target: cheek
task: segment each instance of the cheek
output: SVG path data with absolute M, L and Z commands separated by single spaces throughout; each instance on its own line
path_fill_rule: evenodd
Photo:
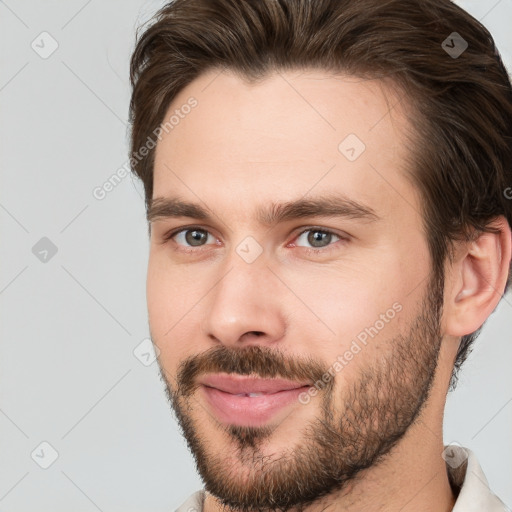
M 160 258 L 150 255 L 148 266 L 146 286 L 146 296 L 149 322 L 152 339 L 160 351 L 160 358 L 166 370 L 171 371 L 184 356 L 183 348 L 190 344 L 190 336 L 187 337 L 185 333 L 190 331 L 190 323 L 194 313 L 193 305 L 198 301 L 194 299 L 194 294 L 190 292 L 190 280 L 185 278 L 183 272 L 172 270 L 163 263 Z
M 169 279 L 169 274 L 161 265 L 159 259 L 150 253 L 146 284 L 146 296 L 149 320 L 153 335 L 158 339 L 162 334 L 164 322 L 168 319 L 169 310 L 172 309 L 172 303 L 175 293 L 170 292 L 170 287 L 173 281 Z
M 194 300 L 197 294 L 202 292 L 199 284 L 201 280 L 194 271 L 172 263 L 166 256 L 165 250 L 156 249 L 150 252 L 146 284 L 146 296 L 149 316 L 156 331 L 160 333 L 166 323 L 166 331 L 192 308 L 198 299 Z
M 350 380 L 359 367 L 371 360 L 380 350 L 392 350 L 388 343 L 401 329 L 401 317 L 406 308 L 404 290 L 408 288 L 404 283 L 405 278 L 397 264 L 386 265 L 383 257 L 381 261 L 382 266 L 378 269 L 373 265 L 364 268 L 353 266 L 327 270 L 323 268 L 309 274 L 307 279 L 289 273 L 286 282 L 294 282 L 294 292 L 307 307 L 308 311 L 295 300 L 296 308 L 292 310 L 291 327 L 305 343 L 302 348 L 306 353 L 314 350 L 314 356 L 322 360 L 327 368 L 331 367 L 336 373 L 336 381 Z
M 348 265 L 344 263 L 336 268 L 320 268 L 308 271 L 307 277 L 289 272 L 286 281 L 294 283 L 293 289 L 303 302 L 315 315 L 310 314 L 307 318 L 312 320 L 316 318 L 324 324 L 324 334 L 328 333 L 335 334 L 338 339 L 343 340 L 349 335 L 354 335 L 361 329 L 372 324 L 396 302 L 402 298 L 404 276 L 400 274 L 400 269 L 395 265 L 387 265 L 381 260 L 381 266 L 377 268 L 378 262 L 371 262 Z

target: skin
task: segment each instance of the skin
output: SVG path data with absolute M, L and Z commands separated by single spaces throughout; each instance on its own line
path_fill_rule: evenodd
M 185 217 L 152 219 L 147 294 L 150 329 L 168 395 L 207 488 L 204 511 L 238 510 L 377 511 L 451 511 L 455 502 L 443 458 L 442 420 L 447 391 L 460 336 L 477 330 L 497 305 L 505 284 L 511 251 L 511 229 L 502 217 L 495 220 L 500 234 L 482 234 L 472 242 L 457 244 L 453 263 L 446 264 L 444 284 L 434 281 L 422 220 L 419 195 L 405 175 L 410 126 L 404 114 L 408 107 L 388 82 L 330 75 L 320 70 L 276 72 L 252 86 L 231 72 L 212 70 L 195 79 L 171 102 L 166 119 L 193 95 L 199 104 L 158 142 L 155 157 L 153 198 L 173 196 L 200 204 L 211 212 L 213 221 Z M 289 378 L 320 375 L 348 350 L 358 334 L 374 323 L 396 303 L 401 309 L 306 405 L 298 402 L 277 414 L 266 426 L 242 429 L 221 423 L 195 384 L 207 371 L 220 372 L 242 362 L 258 376 L 278 375 Z M 319 216 L 285 221 L 269 228 L 257 223 L 255 207 L 302 198 L 326 196 L 335 190 L 371 207 L 380 218 L 376 221 Z M 366 149 L 355 161 L 348 161 L 337 146 L 351 132 L 364 142 Z M 252 262 L 245 261 L 235 250 L 246 237 L 254 237 L 263 252 Z M 306 228 L 328 230 L 347 239 L 331 238 L 316 247 Z M 195 245 L 190 230 L 165 241 L 166 233 L 186 227 L 205 230 L 203 245 Z M 320 484 L 321 463 L 332 471 Z M 299 477 L 310 494 L 293 486 Z M 325 251 L 314 255 L 306 251 L 313 246 Z M 348 472 L 349 462 L 358 470 Z M 376 443 L 375 433 L 385 440 Z

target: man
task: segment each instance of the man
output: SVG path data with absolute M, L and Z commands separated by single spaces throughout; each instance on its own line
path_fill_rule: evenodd
M 132 169 L 144 183 L 151 240 L 147 284 L 150 329 L 168 396 L 205 486 L 182 505 L 179 511 L 452 511 L 504 511 L 506 506 L 490 491 L 474 453 L 460 446 L 443 446 L 442 418 L 447 392 L 455 386 L 458 371 L 482 325 L 496 307 L 510 282 L 512 200 L 512 87 L 488 31 L 471 16 L 447 0 L 177 0 L 162 8 L 138 41 L 131 62 Z

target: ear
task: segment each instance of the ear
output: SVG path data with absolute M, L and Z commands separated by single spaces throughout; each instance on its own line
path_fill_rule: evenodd
M 498 216 L 489 226 L 499 230 L 499 233 L 479 232 L 478 237 L 471 242 L 457 243 L 456 256 L 452 265 L 446 270 L 445 295 L 443 321 L 445 334 L 459 337 L 476 331 L 485 321 L 495 309 L 503 294 L 510 269 L 512 238 L 510 226 L 504 216 Z

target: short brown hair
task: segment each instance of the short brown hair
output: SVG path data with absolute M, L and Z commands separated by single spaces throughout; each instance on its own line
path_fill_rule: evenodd
M 130 105 L 132 171 L 143 181 L 147 211 L 150 205 L 153 192 L 154 149 L 141 159 L 137 152 L 161 124 L 170 103 L 180 90 L 205 71 L 213 68 L 231 70 L 250 81 L 261 79 L 273 71 L 292 69 L 318 68 L 365 78 L 389 78 L 406 94 L 414 108 L 408 114 L 415 135 L 410 154 L 410 178 L 421 194 L 424 224 L 435 276 L 444 276 L 445 260 L 452 257 L 453 240 L 468 239 L 473 231 L 493 232 L 488 223 L 502 214 L 512 226 L 512 91 L 509 77 L 491 35 L 483 25 L 462 9 L 448 0 L 174 0 L 159 10 L 141 35 L 137 32 L 137 43 L 131 59 L 130 77 L 133 90 Z M 454 366 L 450 388 L 454 390 L 460 368 L 481 328 L 462 338 Z M 468 45 L 461 55 L 453 55 L 447 51 L 459 34 Z M 512 279 L 510 270 L 506 288 L 497 292 L 506 292 Z

